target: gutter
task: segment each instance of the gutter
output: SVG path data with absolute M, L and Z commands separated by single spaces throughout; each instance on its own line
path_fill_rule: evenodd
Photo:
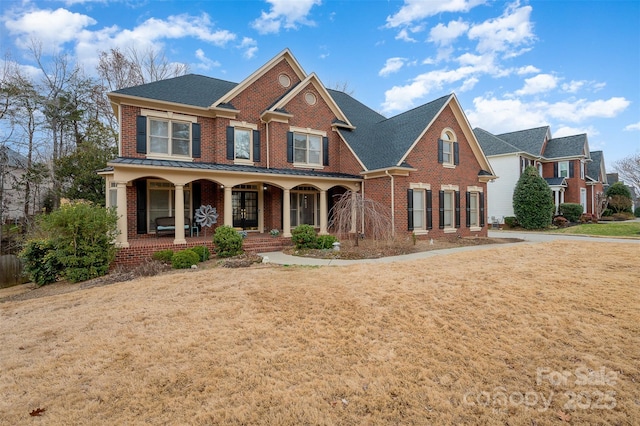
M 390 174 L 388 170 L 385 170 L 385 174 L 390 177 L 391 181 L 391 210 L 392 232 L 392 236 L 395 236 L 395 199 L 394 195 L 395 189 L 395 184 L 394 175 Z

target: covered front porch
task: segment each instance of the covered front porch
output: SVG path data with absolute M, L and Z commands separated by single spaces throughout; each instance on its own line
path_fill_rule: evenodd
M 180 162 L 164 160 L 132 159 L 118 158 L 109 164 L 109 168 L 101 172 L 105 177 L 108 191 L 107 206 L 116 207 L 118 216 L 118 226 L 117 247 L 129 248 L 135 240 L 162 239 L 166 241 L 169 237 L 157 238 L 155 226 L 157 217 L 174 217 L 175 231 L 171 242 L 173 246 L 187 244 L 200 238 L 212 239 L 213 228 L 202 228 L 195 220 L 195 211 L 202 206 L 210 206 L 216 209 L 218 216 L 216 226 L 225 225 L 244 230 L 249 234 L 269 235 L 271 230 L 278 229 L 280 237 L 289 238 L 293 227 L 302 224 L 309 224 L 317 228 L 320 234 L 328 233 L 329 212 L 335 197 L 349 191 L 358 192 L 362 179 L 358 176 L 307 170 L 271 169 L 252 167 Z

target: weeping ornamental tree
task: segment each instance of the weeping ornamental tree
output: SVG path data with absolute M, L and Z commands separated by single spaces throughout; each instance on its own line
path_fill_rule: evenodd
M 514 191 L 513 200 L 514 213 L 519 224 L 526 229 L 538 229 L 547 227 L 551 225 L 554 206 L 552 192 L 547 183 L 538 173 L 537 168 L 530 166 L 524 170 L 517 183 Z

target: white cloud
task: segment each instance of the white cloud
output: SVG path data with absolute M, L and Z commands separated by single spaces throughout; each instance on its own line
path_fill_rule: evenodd
M 528 66 L 521 67 L 516 70 L 517 75 L 521 75 L 539 73 L 540 71 L 539 69 L 531 65 L 526 65 Z
M 557 130 L 553 132 L 553 137 L 556 138 L 575 135 L 582 134 L 587 134 L 589 138 L 595 136 L 599 135 L 600 133 L 595 127 L 591 126 L 584 127 L 580 127 L 560 126 Z
M 569 93 L 576 93 L 586 84 L 585 80 L 578 81 L 574 80 L 573 80 L 568 83 L 563 83 L 562 86 L 562 90 Z
M 458 91 L 462 92 L 466 92 L 467 91 L 472 90 L 479 81 L 479 79 L 475 77 L 471 77 L 463 82 L 463 84 L 459 89 Z
M 632 124 L 627 125 L 624 129 L 624 131 L 640 131 L 640 120 L 639 122 Z
M 206 55 L 202 49 L 197 49 L 195 53 L 196 58 L 201 61 L 195 65 L 197 69 L 209 70 L 213 68 L 219 67 L 222 65 L 217 61 L 212 60 L 206 57 Z
M 316 24 L 307 17 L 312 7 L 321 4 L 321 0 L 267 0 L 271 5 L 271 10 L 267 12 L 262 11 L 260 17 L 253 21 L 251 26 L 261 34 L 278 33 L 283 26 L 286 29 L 295 29 L 299 25 L 305 25 L 312 26 Z
M 548 74 L 537 74 L 539 75 L 526 79 L 525 80 L 525 84 L 523 88 L 514 92 L 518 95 L 528 95 L 540 93 L 549 91 L 557 86 L 557 79 L 555 76 Z
M 413 0 L 405 0 L 404 4 L 401 8 L 395 15 L 387 17 L 387 22 L 386 27 L 393 28 L 406 25 L 443 12 L 466 12 L 478 5 L 484 3 L 484 0 L 443 0 L 435 1 Z
M 75 40 L 77 34 L 86 27 L 97 24 L 96 20 L 86 15 L 71 12 L 63 8 L 59 8 L 54 11 L 47 9 L 32 11 L 23 14 L 15 19 L 9 18 L 5 20 L 5 25 L 10 33 L 16 37 L 16 43 L 19 48 L 28 48 L 32 40 L 38 40 L 48 44 L 45 48 L 51 47 L 57 50 L 61 45 L 70 41 Z
M 379 71 L 378 75 L 385 77 L 400 70 L 404 65 L 407 59 L 399 57 L 388 58 L 384 67 Z
M 477 51 L 481 53 L 498 52 L 506 52 L 513 56 L 523 51 L 514 51 L 513 49 L 522 45 L 526 45 L 534 40 L 533 26 L 530 20 L 530 15 L 532 10 L 532 6 L 516 7 L 509 6 L 505 11 L 502 16 L 494 19 L 490 19 L 478 25 L 472 25 L 468 32 L 469 39 L 474 40 L 478 40 Z
M 253 39 L 248 37 L 244 37 L 241 43 L 237 48 L 244 49 L 243 55 L 246 59 L 250 59 L 254 57 L 258 50 L 257 41 Z
M 608 100 L 602 100 L 588 101 L 584 99 L 570 102 L 566 101 L 560 101 L 552 103 L 541 101 L 523 102 L 520 98 L 499 99 L 495 97 L 477 97 L 473 99 L 474 109 L 465 112 L 473 126 L 479 126 L 495 133 L 499 133 L 549 125 L 555 122 L 565 122 L 578 123 L 588 119 L 611 118 L 622 112 L 631 103 L 623 98 L 612 98 Z M 582 133 L 599 134 L 594 127 L 579 128 L 562 125 L 560 134 L 572 134 Z
M 440 23 L 431 29 L 429 40 L 440 45 L 449 45 L 457 38 L 465 33 L 469 28 L 470 25 L 460 19 L 456 21 L 450 21 L 448 25 L 444 25 Z
M 414 42 L 418 41 L 416 40 L 410 36 L 407 29 L 403 29 L 396 35 L 395 39 L 398 40 L 400 40 L 408 42 Z

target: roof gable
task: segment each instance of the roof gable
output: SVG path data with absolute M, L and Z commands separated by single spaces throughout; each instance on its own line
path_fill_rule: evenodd
M 605 164 L 602 151 L 594 151 L 589 154 L 592 161 L 587 164 L 587 176 L 595 181 L 598 181 L 603 183 L 607 183 L 607 176 L 605 168 Z
M 586 134 L 575 135 L 550 139 L 547 144 L 544 151 L 543 156 L 548 159 L 572 157 L 584 157 L 589 158 L 589 154 L 588 143 Z
M 522 152 L 522 150 L 501 139 L 487 131 L 480 128 L 474 128 L 473 131 L 477 139 L 480 144 L 485 155 L 490 156 Z

